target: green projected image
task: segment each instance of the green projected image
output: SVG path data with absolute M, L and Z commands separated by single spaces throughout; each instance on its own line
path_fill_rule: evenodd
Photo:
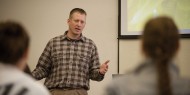
M 131 32 L 142 31 L 143 28 L 146 21 L 150 18 L 155 17 L 160 15 L 164 15 L 172 17 L 178 26 L 180 30 L 183 30 L 190 29 L 190 0 L 127 0 L 126 5 L 126 6 L 122 7 L 127 9 L 125 9 L 126 13 L 127 27 L 125 27 L 127 31 L 127 32 Z

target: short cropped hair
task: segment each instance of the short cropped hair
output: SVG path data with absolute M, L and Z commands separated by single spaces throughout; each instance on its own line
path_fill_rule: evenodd
M 14 64 L 19 61 L 19 60 L 23 55 L 26 51 L 29 46 L 29 42 L 30 40 L 29 36 L 23 26 L 17 22 L 11 21 L 6 21 L 4 22 L 0 22 L 0 61 L 1 63 L 10 64 Z
M 70 13 L 69 18 L 72 18 L 72 15 L 77 12 L 81 14 L 83 14 L 87 15 L 86 11 L 80 8 L 75 8 L 71 10 Z

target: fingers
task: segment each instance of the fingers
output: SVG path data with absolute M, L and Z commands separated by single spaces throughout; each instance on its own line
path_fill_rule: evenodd
M 108 69 L 104 69 L 105 73 L 107 70 Z
M 108 60 L 104 63 L 106 68 L 104 69 L 108 69 L 108 64 L 110 60 Z
M 108 65 L 109 61 L 108 59 L 104 64 L 106 65 L 106 69 L 108 69 Z
M 105 74 L 108 70 L 108 69 L 107 67 L 105 70 Z
M 104 75 L 108 70 L 109 69 L 104 69 L 103 72 Z
M 108 64 L 110 60 L 108 60 L 103 64 Z
M 107 60 L 106 62 L 102 64 L 100 69 L 102 70 L 100 70 L 102 74 L 105 74 L 108 70 L 108 64 L 110 60 Z

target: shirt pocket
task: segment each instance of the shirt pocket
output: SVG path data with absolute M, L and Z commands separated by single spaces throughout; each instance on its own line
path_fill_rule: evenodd
M 90 57 L 84 54 L 80 54 L 78 55 L 79 57 L 80 62 L 85 63 L 89 63 L 90 61 Z
M 77 65 L 79 68 L 83 68 L 83 70 L 84 70 L 88 69 L 89 67 L 90 60 L 89 56 L 82 54 L 78 54 L 78 58 L 79 62 Z M 85 71 L 85 72 L 86 72 L 87 71 Z

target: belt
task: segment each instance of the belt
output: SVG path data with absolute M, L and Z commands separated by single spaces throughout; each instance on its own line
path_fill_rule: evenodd
M 61 90 L 86 90 L 83 88 L 75 88 L 63 87 L 53 87 L 51 88 L 47 88 L 50 90 L 56 89 Z

